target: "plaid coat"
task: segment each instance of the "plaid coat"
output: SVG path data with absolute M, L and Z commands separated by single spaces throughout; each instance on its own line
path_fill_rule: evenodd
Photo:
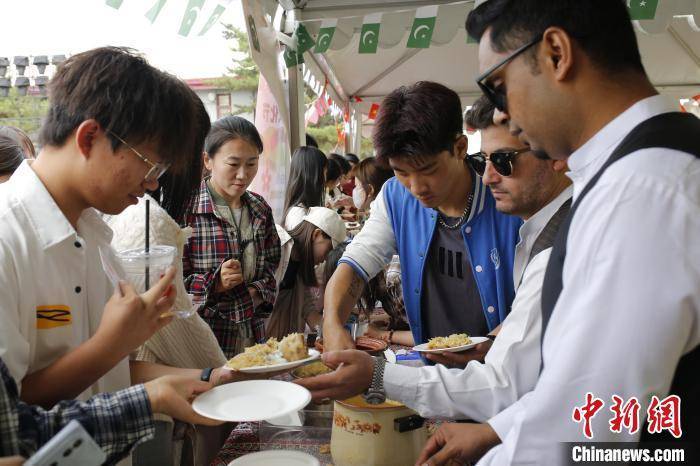
M 248 291 L 249 286 L 257 289 L 264 303 L 271 308 L 276 296 L 276 285 L 274 274 L 280 259 L 281 247 L 270 207 L 260 195 L 246 191 L 241 198 L 243 204 L 248 210 L 252 224 L 256 259 L 254 281 L 241 284 L 223 293 L 216 293 L 215 288 L 222 263 L 232 258 L 240 259 L 241 253 L 237 236 L 237 229 L 224 220 L 217 212 L 204 179 L 193 210 L 186 218 L 186 225 L 193 228 L 193 233 L 184 247 L 183 260 L 183 271 L 186 289 L 194 296 L 194 303 L 199 306 L 199 314 L 211 326 L 224 353 L 231 358 L 239 333 L 237 324 L 247 324 L 252 326 L 256 342 L 264 339 L 263 319 L 254 319 L 254 306 Z

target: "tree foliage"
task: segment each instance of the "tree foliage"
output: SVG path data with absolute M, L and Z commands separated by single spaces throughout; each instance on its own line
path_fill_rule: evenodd
M 20 96 L 15 88 L 11 88 L 8 97 L 0 97 L 0 125 L 8 125 L 18 127 L 30 135 L 34 140 L 36 134 L 40 128 L 42 119 L 46 114 L 48 110 L 48 103 L 47 98 L 33 95 Z
M 226 75 L 216 80 L 216 86 L 233 92 L 240 91 L 245 91 L 253 93 L 253 101 L 256 101 L 259 77 L 259 71 L 252 57 L 246 31 L 236 27 L 231 24 L 223 24 L 224 29 L 222 33 L 225 39 L 232 42 L 231 50 L 233 54 L 231 66 L 227 67 Z M 252 105 L 235 105 L 232 114 L 254 114 L 255 104 Z

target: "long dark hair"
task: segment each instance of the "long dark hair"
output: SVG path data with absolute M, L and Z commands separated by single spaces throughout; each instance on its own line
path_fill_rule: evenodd
M 301 147 L 294 152 L 291 160 L 290 169 L 286 191 L 283 215 L 285 219 L 291 207 L 300 205 L 306 208 L 322 206 L 323 192 L 325 181 L 325 170 L 328 164 L 328 160 L 323 152 L 313 147 Z
M 0 175 L 11 175 L 20 165 L 25 158 L 24 152 L 20 144 L 15 139 L 0 135 Z
M 293 249 L 299 258 L 300 266 L 298 272 L 298 276 L 306 286 L 313 287 L 318 286 L 315 271 L 315 266 L 313 246 L 313 233 L 318 227 L 311 223 L 304 220 L 288 232 L 294 242 Z M 323 236 L 329 239 L 331 238 L 321 229 Z
M 383 270 L 367 283 L 357 304 L 358 309 L 363 313 L 369 315 L 374 308 L 376 301 L 380 301 L 384 310 L 391 318 L 390 328 L 395 329 L 403 329 L 401 313 L 406 311 L 402 309 L 397 309 L 396 303 L 392 299 L 390 294 L 387 289 L 386 274 Z M 325 283 L 328 283 L 337 268 L 339 260 L 341 259 L 347 246 L 347 242 L 338 245 L 330 252 L 326 258 L 324 269 L 324 277 Z
M 338 162 L 339 166 L 340 166 L 342 175 L 346 175 L 351 171 L 352 167 L 349 161 L 345 159 L 342 155 L 335 153 L 331 153 L 328 158 Z
M 195 106 L 195 119 L 193 126 L 199 127 L 194 133 L 198 135 L 198 142 L 199 152 L 184 163 L 178 171 L 168 170 L 159 180 L 159 188 L 149 193 L 177 223 L 182 224 L 186 216 L 194 207 L 194 203 L 199 191 L 203 168 L 203 158 L 202 153 L 205 137 L 211 127 L 210 118 L 200 100 Z

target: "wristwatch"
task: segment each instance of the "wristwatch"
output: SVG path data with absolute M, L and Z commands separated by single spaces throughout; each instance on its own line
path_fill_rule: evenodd
M 373 357 L 374 366 L 371 385 L 363 396 L 366 402 L 370 404 L 377 405 L 386 402 L 386 394 L 384 388 L 384 377 L 385 359 L 378 357 Z
M 213 373 L 214 368 L 209 367 L 202 370 L 202 372 L 200 376 L 200 380 L 205 382 L 209 382 L 211 377 L 212 371 Z

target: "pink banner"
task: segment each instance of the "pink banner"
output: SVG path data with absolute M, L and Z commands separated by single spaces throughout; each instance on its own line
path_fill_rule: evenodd
M 255 125 L 263 140 L 264 150 L 259 163 L 259 167 L 257 175 L 249 189 L 263 196 L 272 208 L 276 224 L 282 222 L 281 218 L 290 160 L 290 151 L 287 137 L 280 109 L 275 100 L 266 80 L 260 74 L 256 106 Z

